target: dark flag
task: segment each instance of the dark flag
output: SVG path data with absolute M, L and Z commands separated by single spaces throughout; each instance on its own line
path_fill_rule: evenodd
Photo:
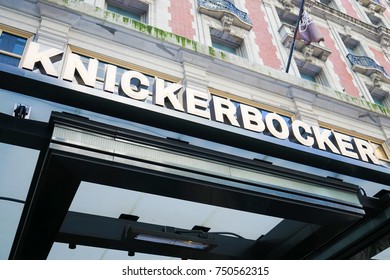
M 324 41 L 324 39 L 320 31 L 313 21 L 309 14 L 305 11 L 303 11 L 302 16 L 299 22 L 297 35 L 296 39 L 305 41 L 305 44 L 308 45 L 312 42 L 319 42 Z

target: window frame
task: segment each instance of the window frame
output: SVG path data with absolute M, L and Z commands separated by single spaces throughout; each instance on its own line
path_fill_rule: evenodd
M 212 47 L 224 52 L 239 56 L 240 57 L 248 59 L 248 53 L 246 49 L 245 39 L 241 37 L 232 34 L 211 26 L 209 26 L 210 41 Z M 230 52 L 226 50 L 219 48 L 214 45 L 214 43 L 216 43 L 227 47 L 235 50 L 235 53 Z M 221 38 L 223 36 L 231 38 L 233 39 L 231 41 Z M 221 36 L 218 36 L 214 33 L 219 32 Z M 237 41 L 238 42 L 233 42 L 233 41 Z
M 111 6 L 124 11 L 127 12 L 140 16 L 140 20 L 130 17 L 132 20 L 136 20 L 146 24 L 150 24 L 149 22 L 150 20 L 151 4 L 149 1 L 133 0 L 136 2 L 144 4 L 148 8 L 146 9 L 138 9 L 133 7 L 133 5 L 128 5 L 118 2 L 114 0 L 106 0 L 104 4 L 104 8 L 109 11 L 116 13 L 124 17 L 129 17 L 123 14 L 121 14 L 115 11 L 108 10 L 108 6 Z M 142 10 L 142 13 L 137 12 Z
M 371 13 L 368 11 L 365 12 L 365 13 L 371 24 L 375 26 L 381 26 L 386 27 L 385 23 L 381 15 L 377 13 Z
M 17 30 L 12 28 L 8 28 L 0 25 L 0 37 L 4 32 L 6 33 L 17 37 L 22 38 L 26 40 L 26 42 L 24 46 L 22 54 L 18 54 L 7 51 L 0 49 L 0 54 L 11 57 L 19 59 L 19 62 L 17 67 L 19 67 L 20 64 L 24 54 L 26 48 L 29 42 L 33 36 L 33 34 L 26 32 Z
M 300 78 L 309 81 L 313 82 L 326 87 L 331 87 L 330 81 L 325 72 L 324 66 L 320 66 L 312 64 L 312 65 L 316 67 L 320 71 L 316 71 L 309 69 L 306 68 L 308 67 L 301 67 L 310 64 L 310 63 L 304 61 L 296 57 L 295 58 L 295 62 L 297 66 L 299 72 Z M 302 77 L 302 74 L 309 76 L 314 78 L 314 81 L 309 80 Z
M 327 1 L 322 0 L 318 0 L 318 2 L 331 8 L 337 10 L 339 10 L 339 8 L 337 4 L 336 4 L 334 0 L 325 0 Z M 325 2 L 327 3 L 324 3 Z

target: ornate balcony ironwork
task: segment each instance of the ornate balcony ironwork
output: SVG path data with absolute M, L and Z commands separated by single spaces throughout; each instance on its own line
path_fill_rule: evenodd
M 198 0 L 198 10 L 202 13 L 210 16 L 217 19 L 221 19 L 225 14 L 231 14 L 234 18 L 233 25 L 249 30 L 252 28 L 252 23 L 247 14 L 234 6 L 230 1 L 224 0 Z
M 378 78 L 382 81 L 388 83 L 390 83 L 390 77 L 382 66 L 378 65 L 374 60 L 368 57 L 364 56 L 357 56 L 352 54 L 348 54 L 347 57 L 350 62 L 352 65 L 352 69 L 357 72 L 365 75 L 370 77 L 372 80 L 374 76 L 379 76 Z

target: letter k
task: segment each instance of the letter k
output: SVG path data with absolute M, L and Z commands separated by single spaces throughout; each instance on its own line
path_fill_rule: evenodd
M 21 67 L 26 69 L 33 70 L 36 63 L 40 62 L 46 74 L 51 76 L 58 77 L 57 71 L 55 68 L 51 59 L 52 58 L 63 53 L 63 51 L 58 49 L 52 48 L 39 52 L 40 44 L 35 42 L 30 42 L 21 65 Z

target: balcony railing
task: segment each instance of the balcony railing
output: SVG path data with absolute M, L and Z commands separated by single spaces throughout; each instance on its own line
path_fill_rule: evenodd
M 368 57 L 364 56 L 357 56 L 352 54 L 348 54 L 347 57 L 350 62 L 352 65 L 352 69 L 357 72 L 365 75 L 370 77 L 373 73 L 379 74 L 381 75 L 381 79 L 383 82 L 390 83 L 390 77 L 382 66 L 378 65 L 374 60 Z
M 236 21 L 232 24 L 243 28 L 249 30 L 252 28 L 252 23 L 247 14 L 237 8 L 230 2 L 226 0 L 198 0 L 199 11 L 212 17 L 220 19 L 225 12 L 235 17 L 240 23 Z

